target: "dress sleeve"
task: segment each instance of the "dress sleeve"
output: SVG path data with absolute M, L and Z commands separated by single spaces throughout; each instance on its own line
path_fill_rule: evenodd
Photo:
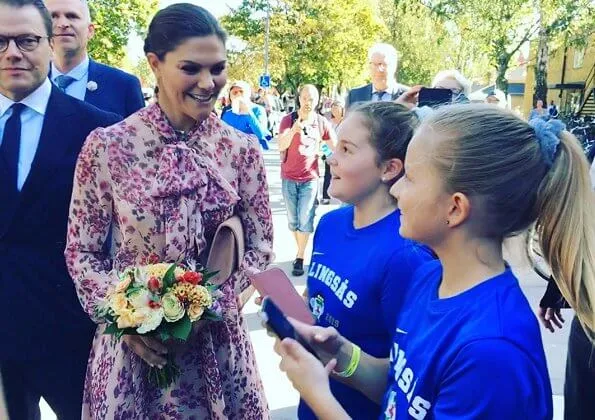
M 240 199 L 238 206 L 238 213 L 243 225 L 245 241 L 245 252 L 243 260 L 239 263 L 239 269 L 232 275 L 231 280 L 237 295 L 250 286 L 250 280 L 247 274 L 263 271 L 271 261 L 273 254 L 273 227 L 264 162 L 258 145 L 252 137 L 248 137 L 248 144 L 247 149 L 243 155 L 243 161 L 239 169 L 239 185 L 238 192 Z
M 102 136 L 102 129 L 97 129 L 90 134 L 83 147 L 77 161 L 68 221 L 67 243 L 65 253 L 67 267 L 75 285 L 79 299 L 84 309 L 94 321 L 98 322 L 95 312 L 99 300 L 105 297 L 108 287 L 117 281 L 116 275 L 112 271 L 112 261 L 104 246 L 111 226 L 113 201 L 111 186 L 111 179 L 108 169 L 107 145 Z

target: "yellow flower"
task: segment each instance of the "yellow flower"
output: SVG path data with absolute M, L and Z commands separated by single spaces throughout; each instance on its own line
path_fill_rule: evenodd
M 164 277 L 166 273 L 172 265 L 172 263 L 156 263 L 158 264 L 153 264 L 145 266 L 144 269 L 147 280 L 153 276 L 157 277 L 161 281 Z M 174 271 L 174 277 L 177 279 L 181 277 L 185 272 L 185 270 L 177 266 Z
M 114 312 L 118 315 L 122 312 L 126 310 L 127 310 L 128 304 L 128 300 L 125 295 L 124 293 L 116 293 L 110 297 L 110 305 Z
M 207 288 L 203 286 L 199 285 L 194 285 L 187 283 L 178 283 L 172 288 L 171 292 L 175 294 L 182 302 L 189 304 L 197 303 L 206 308 L 209 308 L 212 304 L 212 298 Z
M 204 307 L 197 303 L 192 303 L 189 308 L 187 312 L 191 322 L 197 321 L 202 316 L 204 312 Z
M 152 264 L 145 267 L 144 267 L 148 277 L 154 276 L 161 280 L 162 280 L 165 275 L 166 272 L 168 271 L 172 264 L 170 263 L 158 263 L 156 264 Z
M 133 310 L 125 310 L 118 314 L 117 324 L 118 328 L 124 329 L 125 328 L 135 328 L 139 326 L 144 320 L 143 314 Z
M 193 294 L 192 302 L 197 303 L 206 308 L 209 308 L 212 304 L 212 298 L 207 288 L 201 285 L 197 285 Z
M 125 275 L 117 285 L 116 284 L 115 291 L 116 293 L 120 293 L 125 291 L 129 286 L 131 282 L 131 276 L 129 275 Z

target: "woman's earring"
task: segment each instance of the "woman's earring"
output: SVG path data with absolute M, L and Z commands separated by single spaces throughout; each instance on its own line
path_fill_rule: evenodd
M 449 219 L 448 221 L 447 219 L 446 224 L 449 225 L 450 223 Z

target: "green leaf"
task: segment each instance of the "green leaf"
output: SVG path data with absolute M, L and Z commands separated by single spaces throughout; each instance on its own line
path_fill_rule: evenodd
M 164 287 L 166 288 L 171 287 L 174 283 L 175 285 L 175 273 L 176 265 L 172 264 L 165 274 L 163 279 Z
M 221 317 L 214 312 L 210 310 L 206 310 L 203 315 L 202 314 L 201 320 L 220 321 L 222 320 L 222 317 Z
M 172 337 L 168 327 L 166 326 L 162 327 L 164 328 L 159 328 L 156 333 L 159 339 L 163 342 L 164 342 L 171 339 Z M 170 324 L 165 324 L 168 325 Z
M 177 338 L 185 342 L 189 336 L 192 329 L 192 324 L 188 316 L 184 315 L 180 320 L 174 323 L 169 324 L 169 331 L 173 337 Z
M 215 276 L 219 273 L 219 271 L 215 271 L 213 272 L 207 272 L 203 274 L 203 282 L 207 282 L 207 281 Z
M 121 330 L 122 329 L 118 328 L 116 323 L 111 323 L 110 325 L 109 323 L 104 332 L 104 334 L 117 335 Z

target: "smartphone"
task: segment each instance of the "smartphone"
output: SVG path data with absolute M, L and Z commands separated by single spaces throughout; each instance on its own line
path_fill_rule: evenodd
M 432 88 L 421 88 L 419 92 L 418 101 L 418 107 L 427 106 L 434 108 L 441 105 L 448 104 L 452 103 L 452 92 L 450 89 Z
M 282 340 L 286 338 L 291 338 L 299 342 L 304 348 L 315 356 L 318 357 L 310 345 L 306 342 L 304 338 L 300 336 L 277 305 L 272 300 L 269 296 L 263 299 L 260 315 L 263 320 L 274 333 Z
M 269 296 L 272 300 L 284 313 L 293 318 L 310 325 L 313 325 L 315 321 L 313 316 L 308 307 L 287 276 L 279 267 L 274 267 L 264 271 L 250 276 L 251 281 L 254 286 L 262 297 Z

